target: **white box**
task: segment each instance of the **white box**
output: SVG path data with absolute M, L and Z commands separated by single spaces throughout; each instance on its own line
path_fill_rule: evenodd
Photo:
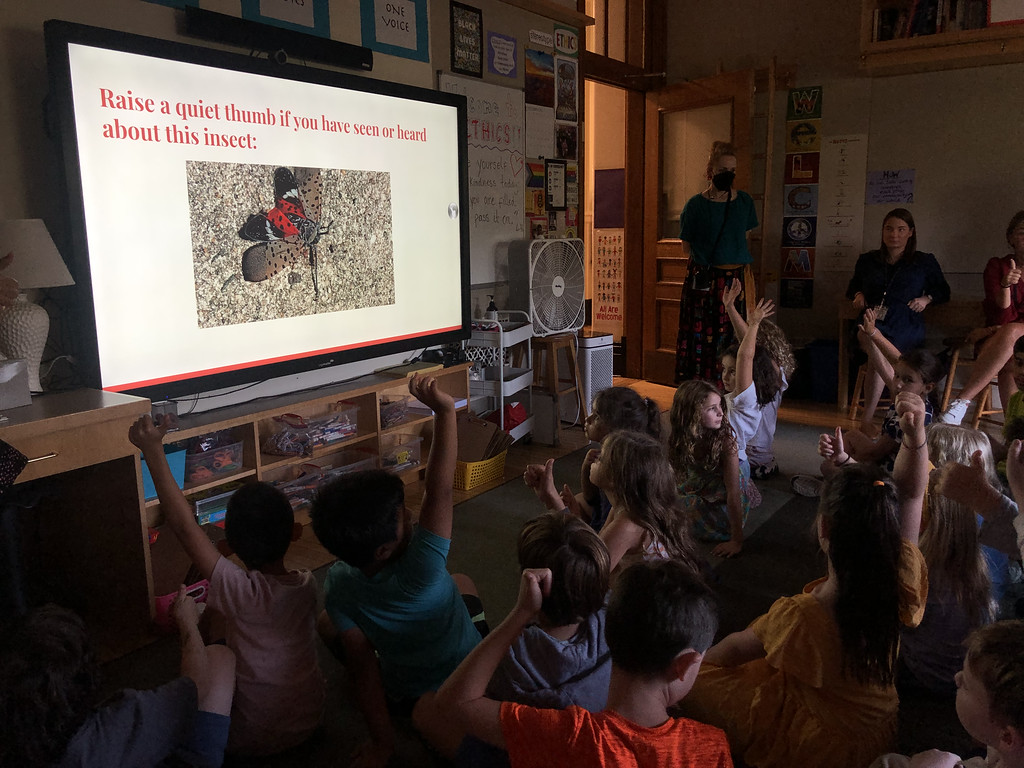
M 29 386 L 27 362 L 21 359 L 0 360 L 0 410 L 6 410 L 24 406 L 31 404 L 31 394 Z

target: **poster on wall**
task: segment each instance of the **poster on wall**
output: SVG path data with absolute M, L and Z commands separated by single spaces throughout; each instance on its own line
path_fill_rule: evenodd
M 510 78 L 516 78 L 518 73 L 517 44 L 516 38 L 490 31 L 487 36 L 487 53 L 488 71 L 492 74 Z
M 556 121 L 554 130 L 555 140 L 555 154 L 557 158 L 567 160 L 577 160 L 578 130 L 576 123 L 557 123 Z
M 249 20 L 328 38 L 330 37 L 329 0 L 312 0 L 300 3 L 269 0 L 241 0 L 241 14 L 243 19 Z M 186 5 L 198 6 L 199 2 L 189 2 L 185 3 L 177 3 L 177 8 Z
M 783 248 L 783 264 L 782 277 L 787 278 L 808 278 L 813 276 L 815 248 L 811 247 L 801 247 L 799 248 Z
M 820 151 L 821 141 L 821 119 L 808 119 L 807 120 L 791 121 L 786 123 L 786 153 Z
M 915 178 L 917 172 L 913 169 L 892 170 L 870 171 L 867 176 L 867 192 L 866 205 L 885 204 L 912 204 L 914 200 Z
M 817 241 L 817 268 L 823 271 L 852 271 L 862 247 L 862 239 L 866 182 L 867 146 L 867 134 L 851 134 L 824 138 L 822 145 L 820 171 L 818 234 Z
M 787 121 L 822 118 L 822 89 L 821 85 L 792 88 L 788 93 L 787 106 Z
M 481 10 L 452 0 L 450 4 L 450 21 L 451 69 L 453 73 L 477 77 L 483 77 L 483 27 Z
M 555 104 L 555 86 L 554 55 L 548 52 L 532 49 L 525 49 L 525 98 L 527 103 L 552 108 Z
M 809 309 L 813 307 L 813 279 L 787 279 L 783 278 L 781 282 L 781 290 L 780 301 L 782 308 Z
M 624 262 L 624 230 L 620 228 L 595 228 L 593 234 L 593 259 L 590 283 L 593 288 L 592 299 L 592 324 L 595 331 L 612 334 L 615 341 L 620 341 L 623 332 L 624 312 L 624 297 L 623 282 L 625 277 Z
M 429 61 L 429 34 L 427 0 L 361 0 L 360 6 L 362 45 L 385 54 L 421 61 Z
M 528 157 L 555 157 L 555 133 L 552 127 L 554 123 L 554 110 L 548 107 L 526 104 L 526 152 Z
M 578 64 L 577 60 L 558 57 L 555 59 L 556 83 L 556 97 L 555 116 L 557 120 L 571 122 L 578 122 L 577 98 L 578 86 Z

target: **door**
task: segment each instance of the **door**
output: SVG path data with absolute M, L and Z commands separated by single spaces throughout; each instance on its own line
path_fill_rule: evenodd
M 755 71 L 747 70 L 693 81 L 648 93 L 646 105 L 644 164 L 645 168 L 645 204 L 642 308 L 643 316 L 643 379 L 673 386 L 680 298 L 687 265 L 679 237 L 679 217 L 685 201 L 707 187 L 706 164 L 712 141 L 729 140 L 735 145 L 737 156 L 736 189 L 750 190 L 751 177 L 751 126 Z

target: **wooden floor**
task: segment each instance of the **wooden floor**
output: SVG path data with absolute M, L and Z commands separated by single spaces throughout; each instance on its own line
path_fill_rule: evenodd
M 510 480 L 521 477 L 530 463 L 542 463 L 551 457 L 558 458 L 587 445 L 588 441 L 580 425 L 562 424 L 559 446 L 553 446 L 521 440 L 509 449 L 502 478 L 466 491 L 455 490 L 455 504 L 486 492 Z M 779 420 L 834 429 L 837 425 L 845 428 L 854 426 L 835 405 L 806 402 L 788 402 L 784 400 L 779 412 Z M 324 550 L 308 525 L 308 517 L 300 515 L 299 520 L 304 524 L 302 537 L 289 548 L 287 563 L 289 567 L 315 569 L 331 562 L 335 559 Z M 666 414 L 671 404 L 674 388 L 634 379 L 617 378 L 615 384 L 621 386 L 629 386 L 658 403 Z M 423 493 L 423 482 L 419 481 L 406 486 L 407 503 L 414 513 L 418 512 Z

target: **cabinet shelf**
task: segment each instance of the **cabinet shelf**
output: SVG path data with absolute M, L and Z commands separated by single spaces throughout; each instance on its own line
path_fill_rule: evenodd
M 949 20 L 938 19 L 940 27 L 945 20 L 946 28 L 934 33 L 914 36 L 905 36 L 906 17 L 917 4 L 908 0 L 862 0 L 861 41 L 861 68 L 871 75 L 890 75 L 1020 62 L 1024 60 L 1024 24 L 1003 24 L 971 29 L 952 28 Z M 889 39 L 877 40 L 883 14 L 903 15 L 899 29 L 894 30 L 899 36 Z M 885 30 L 883 34 L 892 34 L 891 30 Z M 961 8 L 967 4 L 961 0 Z

